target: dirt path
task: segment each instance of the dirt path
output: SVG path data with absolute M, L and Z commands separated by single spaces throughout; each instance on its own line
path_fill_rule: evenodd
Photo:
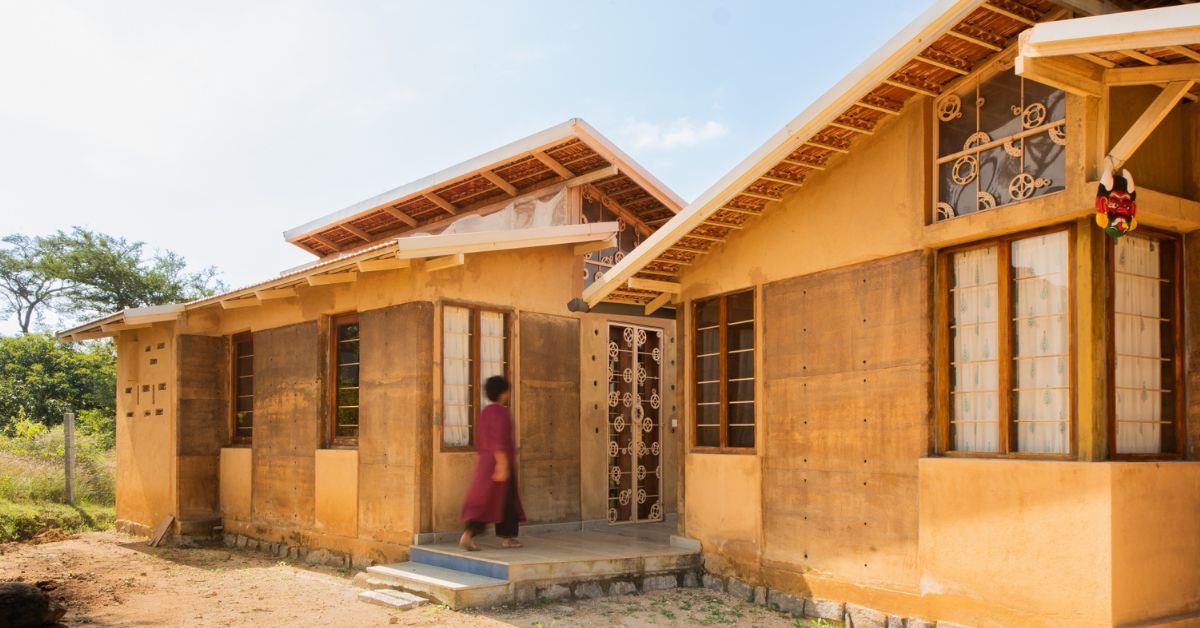
M 167 626 L 318 626 L 322 628 L 383 625 L 430 626 L 520 626 L 534 628 L 577 626 L 684 626 L 701 625 L 772 628 L 807 624 L 706 590 L 683 590 L 481 612 L 456 612 L 433 604 L 406 611 L 395 611 L 359 602 L 355 597 L 361 590 L 351 585 L 349 572 L 284 563 L 263 555 L 224 548 L 147 548 L 142 540 L 111 532 L 83 534 L 50 542 L 0 545 L 0 581 L 51 582 L 52 594 L 70 608 L 65 621 L 71 625 Z

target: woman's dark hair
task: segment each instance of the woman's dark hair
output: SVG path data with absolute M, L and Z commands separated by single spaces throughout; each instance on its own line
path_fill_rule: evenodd
M 497 402 L 501 394 L 510 390 L 510 385 L 506 378 L 502 376 L 492 376 L 487 379 L 484 386 L 486 396 L 489 401 Z

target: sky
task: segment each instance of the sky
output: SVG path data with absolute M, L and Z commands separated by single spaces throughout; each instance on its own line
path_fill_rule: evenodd
M 198 1 L 0 0 L 0 234 L 45 234 L 79 225 L 181 253 L 195 267 L 216 266 L 230 288 L 259 281 L 314 258 L 281 238 L 283 231 L 574 117 L 582 117 L 688 201 L 695 198 L 923 11 L 929 0 L 758 1 L 666 0 L 415 2 Z

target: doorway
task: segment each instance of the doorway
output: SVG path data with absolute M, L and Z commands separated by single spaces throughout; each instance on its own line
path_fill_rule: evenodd
M 659 329 L 623 323 L 610 323 L 608 338 L 608 517 L 609 524 L 663 521 L 662 484 L 662 409 L 661 366 L 663 358 L 663 331 Z

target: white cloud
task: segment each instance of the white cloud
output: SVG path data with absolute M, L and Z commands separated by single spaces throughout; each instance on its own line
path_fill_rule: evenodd
M 627 121 L 621 131 L 624 142 L 631 150 L 660 150 L 665 151 L 690 147 L 722 138 L 728 134 L 728 128 L 713 119 L 697 125 L 685 116 L 665 125 L 655 123 L 631 120 Z

